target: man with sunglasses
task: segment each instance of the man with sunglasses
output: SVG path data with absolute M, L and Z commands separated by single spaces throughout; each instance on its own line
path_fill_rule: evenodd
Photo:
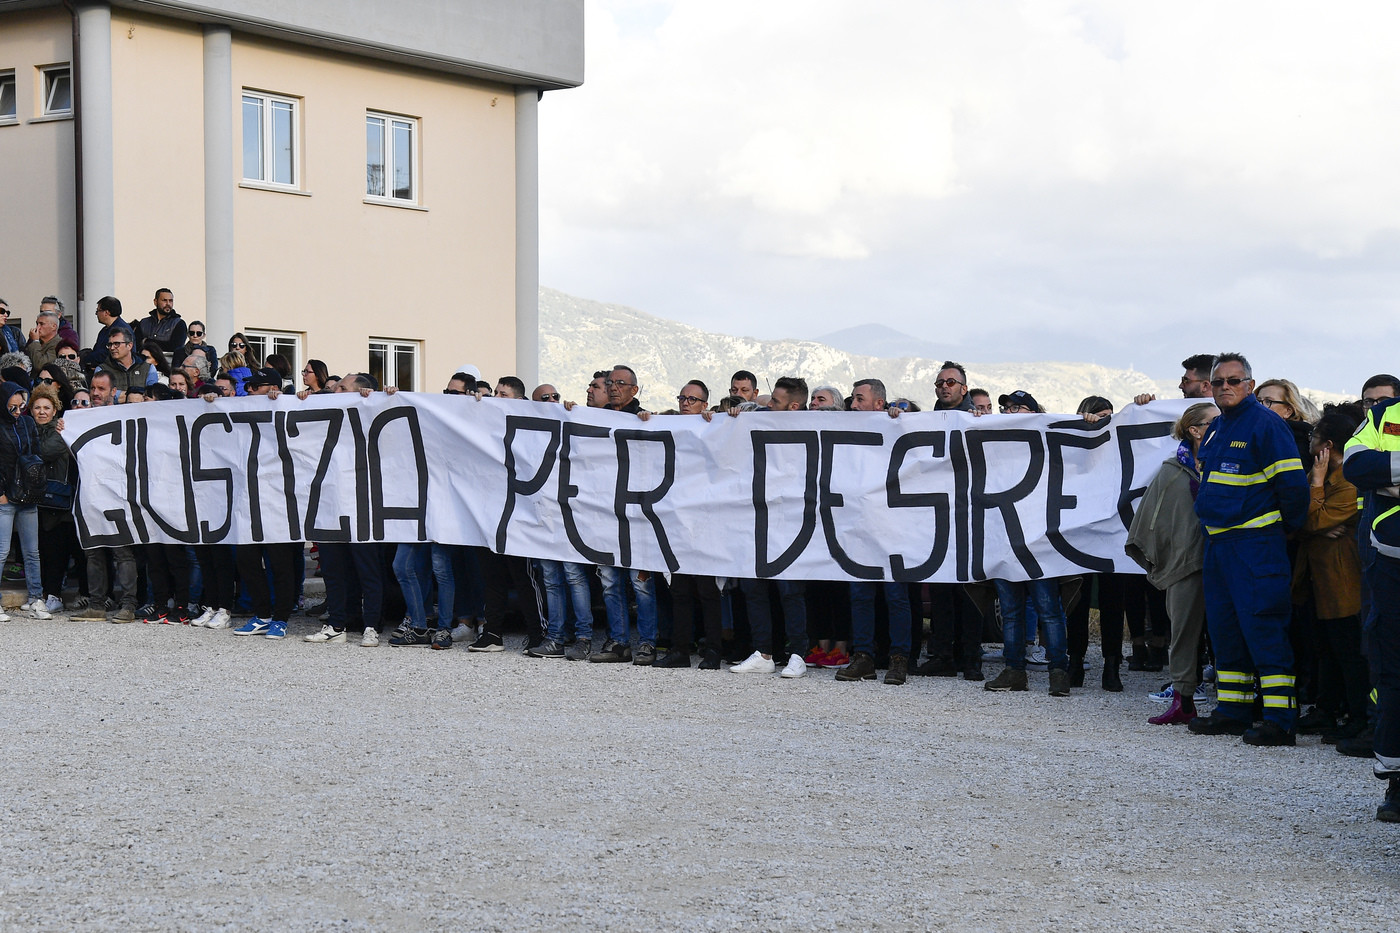
M 968 393 L 968 384 L 965 368 L 960 364 L 949 360 L 944 362 L 934 384 L 937 401 L 934 406 L 935 411 L 953 410 L 958 411 L 973 411 L 973 405 Z
M 114 329 L 106 345 L 110 358 L 98 367 L 97 372 L 110 375 L 115 395 L 119 398 L 121 393 L 133 388 L 143 389 L 147 386 L 156 383 L 159 375 L 155 368 L 146 360 L 133 357 L 133 343 L 130 333 Z
M 24 352 L 26 342 L 18 329 L 9 323 L 10 309 L 5 299 L 0 299 L 0 354 L 8 352 Z
M 1294 746 L 1297 702 L 1289 628 L 1291 616 L 1291 572 L 1285 537 L 1305 521 L 1311 494 L 1291 430 L 1255 398 L 1251 366 L 1240 353 L 1224 353 L 1216 358 L 1209 381 L 1220 415 L 1211 423 L 1200 446 L 1201 482 L 1195 508 L 1206 535 L 1203 570 L 1208 629 L 1217 660 L 1218 705 L 1212 716 L 1193 719 L 1188 727 L 1195 734 L 1241 736 L 1245 743 L 1258 746 Z M 1252 727 L 1256 673 L 1263 699 L 1263 724 Z

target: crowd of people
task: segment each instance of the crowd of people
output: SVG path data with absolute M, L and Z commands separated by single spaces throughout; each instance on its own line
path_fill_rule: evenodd
M 60 434 L 65 414 L 79 408 L 178 399 L 392 391 L 364 372 L 334 375 L 322 361 L 309 360 L 299 374 L 276 353 L 260 361 L 242 333 L 231 336 L 222 355 L 207 342 L 203 323 L 182 321 L 169 289 L 160 289 L 150 314 L 131 325 L 115 297 L 96 302 L 100 331 L 92 347 L 81 347 L 56 298 L 45 298 L 27 339 L 8 323 L 9 306 L 1 299 L 0 535 L 22 559 L 5 568 L 27 588 L 23 611 L 45 620 L 60 612 L 81 620 L 196 626 L 282 640 L 293 613 L 304 610 L 324 622 L 305 642 L 343 645 L 356 632 L 361 646 L 421 646 L 489 653 L 505 650 L 508 625 L 524 626 L 524 653 L 534 658 L 689 669 L 698 654 L 700 669 L 800 679 L 811 667 L 836 668 L 835 680 L 905 684 L 909 676 L 962 677 L 994 692 L 1029 690 L 1029 670 L 1047 670 L 1049 695 L 1060 698 L 1085 685 L 1092 612 L 1098 608 L 1102 690 L 1123 691 L 1120 669 L 1169 672 L 1152 725 L 1183 725 L 1197 735 L 1236 736 L 1255 746 L 1294 745 L 1298 734 L 1317 734 L 1344 754 L 1373 758 L 1375 774 L 1389 783 L 1376 818 L 1400 823 L 1400 404 L 1400 379 L 1383 373 L 1365 381 L 1358 401 L 1317 407 L 1285 378 L 1255 383 L 1248 360 L 1236 353 L 1184 359 L 1180 390 L 1191 404 L 1172 427 L 1179 447 L 1162 465 L 1138 506 L 1125 547 L 1145 572 L 970 584 L 730 579 L 504 556 L 486 548 L 427 543 L 310 542 L 327 596 L 322 606 L 304 606 L 305 543 L 80 548 L 71 510 L 78 468 Z M 858 379 L 849 390 L 783 375 L 762 395 L 756 375 L 741 369 L 718 399 L 699 378 L 678 387 L 674 407 L 656 415 L 740 416 L 747 411 L 919 412 L 915 400 L 890 397 L 879 378 Z M 938 375 L 931 410 L 987 415 L 1044 412 L 1032 393 L 1017 389 L 998 396 L 969 384 L 964 367 L 947 360 Z M 515 375 L 487 383 L 475 367 L 461 366 L 442 393 L 574 406 L 551 383 L 528 389 Z M 647 418 L 635 370 L 623 363 L 594 372 L 582 404 Z M 1079 405 L 1077 415 L 1094 422 L 1113 417 L 1111 400 L 1093 395 Z M 983 642 L 999 639 L 1002 670 L 985 681 Z

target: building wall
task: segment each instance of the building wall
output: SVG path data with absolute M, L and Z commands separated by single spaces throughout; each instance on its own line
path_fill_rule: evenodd
M 176 295 L 176 307 L 187 320 L 199 319 L 204 297 L 204 258 L 202 80 L 203 41 L 201 28 L 186 23 L 122 14 L 112 20 L 113 162 L 115 180 L 115 293 L 123 302 L 125 318 L 134 322 L 151 310 L 154 290 L 168 286 Z M 87 296 L 89 306 L 102 296 Z
M 235 314 L 238 327 L 306 331 L 306 355 L 325 360 L 333 372 L 365 370 L 370 336 L 423 340 L 420 362 L 421 388 L 437 390 L 460 364 L 470 362 L 497 376 L 513 371 L 515 306 L 514 97 L 510 89 L 459 77 L 401 69 L 235 33 L 233 47 L 234 94 L 246 87 L 300 99 L 302 195 L 242 186 L 235 192 Z M 365 114 L 370 109 L 419 118 L 419 210 L 365 203 Z M 235 101 L 235 176 L 242 174 L 240 104 Z
M 70 314 L 76 314 L 77 258 L 75 227 L 73 120 L 67 119 L 33 122 L 42 112 L 39 66 L 71 61 L 72 18 L 60 8 L 7 14 L 0 29 L 0 69 L 14 69 L 16 78 L 16 123 L 0 126 L 0 164 L 6 181 L 0 187 L 0 216 L 6 224 L 0 253 L 0 296 L 9 301 L 13 316 L 32 327 L 41 297 L 54 293 L 64 300 Z

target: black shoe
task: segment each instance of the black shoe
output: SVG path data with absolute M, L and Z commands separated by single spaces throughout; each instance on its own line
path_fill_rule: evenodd
M 984 681 L 984 674 L 979 662 L 979 664 L 970 665 L 964 670 L 963 675 L 964 681 L 977 682 Z
M 1069 666 L 1070 686 L 1073 688 L 1083 688 L 1085 679 L 1084 672 L 1084 662 L 1082 657 L 1071 656 L 1069 659 Z
M 671 650 L 655 660 L 652 666 L 664 668 L 691 668 L 691 657 L 688 651 Z
M 699 670 L 719 670 L 722 662 L 722 657 L 720 651 L 716 649 L 707 649 L 704 653 L 703 657 L 699 665 Z
M 1337 725 L 1336 717 L 1319 707 L 1314 707 L 1311 711 L 1299 718 L 1296 724 L 1296 733 L 1302 735 L 1322 734 L 1336 729 Z
M 589 661 L 595 663 L 625 663 L 632 659 L 631 649 L 627 644 L 609 639 L 605 643 L 602 649 L 589 657 Z
M 1242 736 L 1242 741 L 1246 744 L 1262 747 L 1296 746 L 1296 734 L 1272 721 L 1264 721 L 1260 726 L 1248 729 Z
M 504 650 L 503 641 L 501 636 L 487 632 L 482 632 L 476 640 L 468 646 L 468 652 L 499 652 Z
M 1344 739 L 1338 739 L 1336 743 L 1336 750 L 1341 754 L 1351 757 L 1370 759 L 1374 756 L 1374 727 L 1369 724 L 1364 729 L 1353 737 Z
M 432 643 L 427 629 L 409 629 L 401 634 L 396 634 L 390 638 L 389 643 L 391 647 L 412 646 L 424 646 Z
M 1154 658 L 1152 649 L 1145 646 L 1135 646 L 1132 654 L 1129 660 L 1128 671 L 1159 672 L 1163 669 L 1162 664 Z
M 1209 716 L 1197 716 L 1188 723 L 1188 731 L 1198 735 L 1223 735 L 1242 736 L 1251 729 L 1250 724 L 1221 714 L 1217 711 Z
M 951 658 L 932 658 L 909 670 L 909 673 L 919 676 L 929 676 L 956 677 L 959 672 L 957 667 Z
M 1101 680 L 1102 689 L 1109 692 L 1122 692 L 1124 688 L 1119 671 L 1120 661 L 1116 659 L 1105 659 Z
M 654 662 L 656 658 L 656 650 L 654 645 L 646 642 L 641 642 L 633 652 L 633 664 L 637 666 L 651 666 Z
M 1377 810 L 1376 819 L 1385 822 L 1400 823 L 1400 777 L 1391 777 L 1389 781 L 1388 788 L 1383 801 Z
M 1368 722 L 1364 719 L 1348 719 L 1339 723 L 1333 728 L 1322 732 L 1320 736 L 1321 743 L 1334 745 L 1341 740 L 1350 739 L 1358 736 L 1369 728 Z
M 908 668 L 907 655 L 891 654 L 890 663 L 883 682 L 887 685 L 902 685 L 906 684 Z
M 847 666 L 837 671 L 834 678 L 839 681 L 876 680 L 876 667 L 875 660 L 869 653 L 857 651 L 853 654 L 851 661 Z

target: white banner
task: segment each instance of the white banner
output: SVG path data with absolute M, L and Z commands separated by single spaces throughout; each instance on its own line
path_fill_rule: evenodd
M 67 414 L 64 436 L 78 458 L 81 480 L 75 511 L 85 547 L 156 542 L 423 541 L 484 546 L 515 555 L 717 576 L 809 579 L 962 581 L 1140 570 L 1122 551 L 1133 506 L 1175 444 L 1168 432 L 1185 401 L 1130 405 L 1107 424 L 1089 424 L 1074 416 L 925 413 L 747 412 L 738 417 L 656 416 L 645 423 L 633 415 L 546 403 L 411 393 L 346 395 L 142 403 Z

